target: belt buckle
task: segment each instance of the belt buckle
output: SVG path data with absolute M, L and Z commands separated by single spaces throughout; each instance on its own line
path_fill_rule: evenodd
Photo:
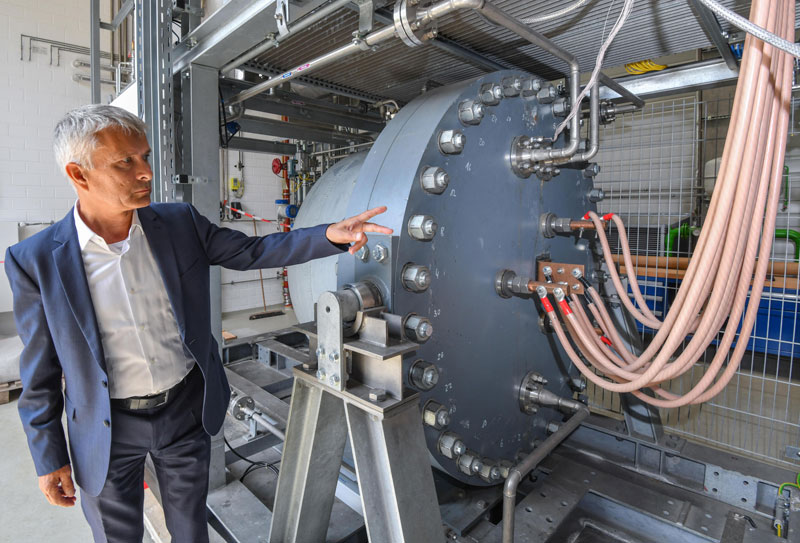
M 156 402 L 153 406 L 153 408 L 158 407 L 165 405 L 168 401 L 170 394 L 170 390 L 166 390 L 161 396 L 163 397 L 159 398 L 157 396 L 157 400 Z

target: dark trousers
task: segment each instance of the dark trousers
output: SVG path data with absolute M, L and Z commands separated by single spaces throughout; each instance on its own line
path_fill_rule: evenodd
M 150 454 L 154 464 L 167 526 L 174 543 L 208 543 L 208 535 L 206 505 L 210 451 L 210 438 L 202 426 L 203 380 L 201 372 L 195 367 L 187 378 L 186 384 L 176 397 L 163 407 L 149 410 L 134 411 L 112 408 L 112 439 L 110 463 L 107 479 L 101 493 L 93 498 L 82 491 L 80 498 L 84 514 L 91 527 L 95 543 L 141 543 L 143 536 L 144 465 L 146 456 Z

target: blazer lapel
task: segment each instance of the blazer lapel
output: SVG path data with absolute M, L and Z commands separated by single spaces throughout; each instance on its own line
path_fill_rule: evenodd
M 174 313 L 177 321 L 181 337 L 185 339 L 185 322 L 182 299 L 182 292 L 176 256 L 176 249 L 172 242 L 172 238 L 161 220 L 151 207 L 145 207 L 138 210 L 139 219 L 154 258 L 158 266 Z
M 61 244 L 53 250 L 54 263 L 62 286 L 72 312 L 80 328 L 93 355 L 101 367 L 106 370 L 105 359 L 98 325 L 86 276 L 74 221 L 72 210 L 63 220 L 59 222 L 54 233 L 54 240 Z

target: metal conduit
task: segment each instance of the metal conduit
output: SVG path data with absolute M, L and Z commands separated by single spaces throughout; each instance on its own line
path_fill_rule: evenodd
M 575 107 L 580 106 L 575 103 L 580 92 L 580 71 L 577 59 L 574 55 L 563 49 L 541 34 L 520 23 L 492 4 L 487 2 L 478 11 L 492 22 L 504 27 L 569 64 L 569 76 L 570 102 Z M 556 159 L 571 158 L 577 151 L 580 138 L 580 120 L 579 115 L 574 115 L 570 123 L 570 140 L 565 147 L 557 149 L 535 149 L 531 157 L 535 161 L 544 161 Z
M 570 103 L 574 105 L 580 91 L 580 70 L 576 57 L 539 33 L 520 23 L 495 6 L 483 0 L 444 0 L 433 5 L 425 10 L 421 10 L 417 19 L 410 25 L 416 29 L 454 11 L 462 9 L 474 9 L 491 21 L 511 31 L 569 64 Z M 387 26 L 365 36 L 362 40 L 357 40 L 298 66 L 292 70 L 270 79 L 241 92 L 229 99 L 228 105 L 239 103 L 292 79 L 328 65 L 338 60 L 380 44 L 397 36 L 394 26 Z M 546 161 L 572 158 L 577 153 L 580 137 L 580 118 L 575 114 L 570 124 L 570 138 L 567 145 L 558 149 L 535 149 L 531 158 L 535 161 Z M 597 139 L 593 137 L 592 146 Z
M 273 38 L 266 40 L 222 67 L 220 71 L 224 73 L 236 68 L 260 55 L 264 52 L 276 46 L 286 39 L 307 28 L 348 4 L 353 0 L 336 0 L 317 11 L 302 18 L 292 25 L 288 26 L 288 33 L 284 35 L 278 35 Z
M 503 516 L 502 543 L 514 543 L 514 530 L 516 499 L 517 488 L 522 479 L 535 468 L 549 454 L 575 430 L 590 414 L 588 407 L 579 402 L 562 398 L 563 404 L 575 413 L 539 446 L 511 470 L 505 482 L 503 493 Z

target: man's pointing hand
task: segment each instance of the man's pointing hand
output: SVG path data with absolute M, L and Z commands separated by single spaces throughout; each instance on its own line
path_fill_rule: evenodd
M 373 217 L 386 211 L 386 206 L 382 206 L 365 211 L 358 215 L 330 225 L 326 231 L 326 236 L 329 241 L 339 244 L 349 243 L 353 243 L 349 250 L 349 254 L 354 254 L 367 243 L 367 237 L 365 232 L 375 232 L 385 234 L 392 234 L 394 230 L 368 221 Z

